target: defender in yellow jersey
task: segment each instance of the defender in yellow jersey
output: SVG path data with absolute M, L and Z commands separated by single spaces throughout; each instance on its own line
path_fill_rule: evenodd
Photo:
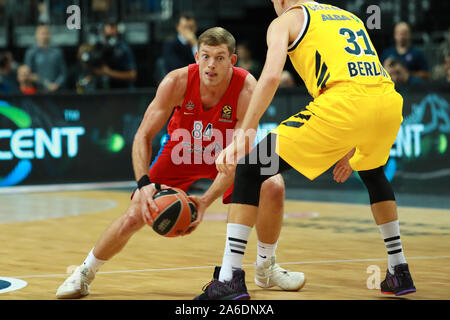
M 289 118 L 273 131 L 279 136 L 277 153 L 292 166 L 307 177 L 313 179 L 325 171 L 356 146 L 356 153 L 351 159 L 352 168 L 357 171 L 373 169 L 385 164 L 388 158 L 390 148 L 394 142 L 402 120 L 402 98 L 394 89 L 394 84 L 380 62 L 362 21 L 351 13 L 330 5 L 321 5 L 311 2 L 304 3 L 298 2 L 287 9 L 284 14 L 295 9 L 302 10 L 304 18 L 303 27 L 294 42 L 289 45 L 287 54 L 296 70 L 303 80 L 308 90 L 315 100 L 305 108 L 309 111 L 299 113 Z M 295 147 L 300 142 L 303 148 Z
M 234 187 L 228 221 L 241 229 L 239 241 L 247 241 L 249 233 L 244 231 L 253 226 L 256 220 L 261 184 L 271 176 L 293 168 L 312 180 L 335 164 L 334 179 L 338 182 L 345 182 L 353 170 L 357 171 L 368 191 L 373 215 L 384 240 L 388 255 L 388 268 L 385 279 L 381 284 L 381 293 L 401 295 L 416 291 L 402 248 L 395 198 L 390 182 L 386 179 L 383 168 L 402 121 L 402 98 L 395 90 L 393 83 L 379 61 L 378 56 L 362 21 L 353 14 L 333 6 L 310 1 L 272 0 L 278 16 L 270 25 L 267 32 L 268 51 L 265 64 L 252 97 L 241 127 L 243 131 L 235 132 L 234 140 L 219 156 L 216 162 L 219 172 L 231 174 L 236 165 Z M 247 153 L 255 134 L 258 122 L 270 103 L 277 90 L 287 55 L 303 80 L 314 101 L 294 115 L 284 121 L 246 156 L 239 159 L 238 155 Z M 208 285 L 203 296 L 212 299 L 226 299 L 234 291 L 246 291 L 245 284 L 232 277 L 231 270 L 242 268 L 239 264 L 231 263 L 233 252 L 223 258 L 220 277 Z

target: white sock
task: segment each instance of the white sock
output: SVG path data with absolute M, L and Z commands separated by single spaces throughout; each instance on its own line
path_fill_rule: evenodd
M 394 274 L 394 266 L 402 263 L 406 263 L 406 259 L 405 259 L 400 238 L 399 222 L 400 221 L 396 220 L 391 222 L 379 225 L 378 226 L 379 228 L 385 243 L 388 255 L 388 269 L 391 274 Z
M 83 263 L 83 265 L 84 265 L 90 268 L 92 271 L 97 272 L 98 270 L 107 260 L 101 260 L 96 258 L 93 253 L 94 248 L 93 248 L 88 255 Z
M 258 239 L 257 248 L 257 263 L 256 261 L 257 266 L 262 266 L 264 262 L 268 260 L 271 256 L 275 256 L 275 252 L 277 245 L 277 241 L 273 244 L 269 244 L 261 242 Z
M 226 244 L 223 258 L 221 270 L 219 276 L 219 281 L 229 281 L 232 279 L 232 275 L 233 269 L 241 269 L 244 255 L 248 239 L 250 235 L 252 228 L 248 226 L 239 224 L 228 223 L 227 226 Z

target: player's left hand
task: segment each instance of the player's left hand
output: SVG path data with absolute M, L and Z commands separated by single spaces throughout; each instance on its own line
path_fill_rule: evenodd
M 232 173 L 235 169 L 236 165 L 236 162 L 234 158 L 234 155 L 236 151 L 236 143 L 234 140 L 228 147 L 221 151 L 215 162 L 216 163 L 216 167 L 219 173 L 222 173 L 227 175 L 232 174 Z
M 334 180 L 339 183 L 343 183 L 349 178 L 353 171 L 349 163 L 349 161 L 355 153 L 356 149 L 354 148 L 338 162 L 333 170 Z
M 249 152 L 250 148 L 250 144 L 254 137 L 250 134 L 245 134 L 239 131 L 234 137 L 232 142 L 221 152 L 216 160 L 216 167 L 219 173 L 229 175 L 233 174 L 233 173 L 236 168 L 237 162 Z
M 189 226 L 183 235 L 187 235 L 193 232 L 202 221 L 206 210 L 208 206 L 204 200 L 201 199 L 203 198 L 196 196 L 192 195 L 188 197 L 196 204 L 197 212 L 197 219 L 189 225 Z

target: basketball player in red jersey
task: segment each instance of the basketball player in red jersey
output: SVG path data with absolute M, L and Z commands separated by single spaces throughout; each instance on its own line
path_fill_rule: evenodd
M 215 164 L 215 155 L 221 151 L 232 138 L 227 136 L 239 127 L 245 113 L 256 83 L 255 78 L 245 70 L 234 66 L 237 60 L 234 37 L 223 28 L 212 28 L 204 32 L 199 38 L 199 50 L 196 56 L 196 64 L 172 71 L 164 78 L 146 112 L 134 140 L 132 151 L 133 168 L 138 185 L 127 211 L 107 228 L 85 260 L 58 289 L 56 294 L 57 298 L 80 298 L 89 294 L 89 286 L 99 268 L 116 254 L 121 251 L 133 234 L 147 224 L 153 224 L 148 206 L 157 213 L 158 209 L 153 201 L 153 196 L 160 188 L 177 187 L 187 191 L 191 184 L 202 178 L 215 179 L 208 190 L 200 197 L 191 196 L 197 205 L 198 216 L 185 234 L 191 233 L 202 221 L 206 208 L 222 194 L 224 203 L 229 203 L 232 191 L 234 175 L 218 174 Z M 275 251 L 283 217 L 284 183 L 280 174 L 266 181 L 262 186 L 261 193 L 259 218 L 256 224 L 258 239 L 257 261 L 255 268 L 255 283 L 261 287 L 266 288 L 276 285 L 285 290 L 299 290 L 305 283 L 304 273 L 286 271 L 275 263 Z M 152 140 L 168 120 L 172 113 L 168 127 L 169 141 L 163 146 L 149 169 L 152 152 Z M 232 257 L 231 265 L 241 265 L 243 253 L 241 257 Z M 227 224 L 227 233 L 233 236 L 235 231 L 235 224 Z M 239 252 L 244 244 L 231 242 L 234 252 Z M 213 278 L 217 278 L 221 268 L 216 267 Z M 244 273 L 240 268 L 239 275 L 243 282 L 245 277 Z M 249 295 L 240 297 L 231 297 L 237 299 L 247 299 Z

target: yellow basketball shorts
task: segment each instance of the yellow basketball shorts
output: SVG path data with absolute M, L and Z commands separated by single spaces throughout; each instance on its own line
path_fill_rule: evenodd
M 331 89 L 319 96 L 302 111 L 285 120 L 272 132 L 278 135 L 276 153 L 296 170 L 311 180 L 322 174 L 354 148 L 356 147 L 356 151 L 350 162 L 352 169 L 356 171 L 368 170 L 380 167 L 387 162 L 391 148 L 396 139 L 397 134 L 403 119 L 402 115 L 403 99 L 392 86 L 377 86 L 347 85 L 335 90 Z

